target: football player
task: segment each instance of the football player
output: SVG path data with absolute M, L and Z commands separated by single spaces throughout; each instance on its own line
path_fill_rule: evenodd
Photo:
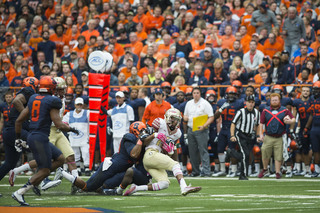
M 134 111 L 134 115 L 135 119 L 134 121 L 137 121 L 142 120 L 142 117 L 145 109 L 146 101 L 143 99 L 138 98 L 138 94 L 139 90 L 138 88 L 132 88 L 130 94 L 130 98 L 131 99 L 127 100 L 127 104 L 131 106 L 132 107 Z
M 4 164 L 0 168 L 0 180 L 12 169 L 15 167 L 21 155 L 22 154 L 15 149 L 15 123 L 21 111 L 25 108 L 28 101 L 31 96 L 36 93 L 37 88 L 39 83 L 38 79 L 32 77 L 28 77 L 23 80 L 22 84 L 23 88 L 17 93 L 11 104 L 9 109 L 6 110 L 8 114 L 8 118 L 6 118 L 6 122 L 4 123 L 3 136 L 3 140 L 5 152 L 5 160 Z M 22 129 L 21 134 L 22 139 L 26 140 L 28 135 L 28 128 L 29 123 L 25 122 Z
M 68 166 L 69 170 L 73 175 L 78 176 L 77 166 L 75 162 L 74 152 L 70 145 L 69 141 L 63 133 L 53 125 L 55 124 L 53 122 L 50 130 L 49 141 L 54 145 L 60 150 L 61 150 Z M 60 77 L 56 77 L 53 79 L 57 82 L 56 89 L 56 96 L 60 98 L 62 103 L 62 106 L 59 112 L 62 118 L 65 110 L 65 100 L 64 96 L 65 94 L 66 84 L 64 79 Z M 37 167 L 37 164 L 35 160 L 30 161 L 21 166 L 9 171 L 9 182 L 11 186 L 13 186 L 17 174 Z M 59 181 L 56 181 L 62 178 L 58 172 L 54 178 L 54 182 L 50 182 L 51 180 L 47 177 L 42 181 L 40 185 L 42 190 L 47 190 L 58 185 Z M 39 190 L 35 189 L 34 192 L 39 196 L 41 195 Z
M 307 112 L 311 113 L 310 114 L 308 121 L 303 131 L 303 135 L 307 138 L 309 133 L 310 135 L 311 145 L 313 153 L 314 159 L 315 170 L 311 177 L 320 177 L 320 167 L 319 169 L 320 163 L 320 81 L 316 81 L 313 85 L 313 90 L 314 100 L 311 101 L 310 107 Z
M 295 161 L 295 167 L 297 171 L 296 175 L 305 175 L 305 177 L 311 177 L 310 163 L 311 161 L 309 153 L 310 151 L 310 147 L 311 143 L 309 135 L 305 135 L 309 137 L 304 137 L 302 133 L 305 127 L 310 115 L 307 111 L 309 108 L 311 104 L 312 100 L 310 96 L 311 94 L 311 88 L 305 86 L 301 88 L 301 95 L 299 99 L 297 99 L 293 100 L 293 114 L 295 117 L 298 116 L 298 125 L 296 129 L 295 133 L 298 137 L 298 141 L 299 139 L 302 147 L 296 152 Z M 301 161 L 303 164 L 302 163 L 303 168 L 301 170 Z
M 220 99 L 217 104 L 217 109 L 214 115 L 214 120 L 218 119 L 221 115 L 222 121 L 222 127 L 220 132 L 217 138 L 217 143 L 218 156 L 220 164 L 220 172 L 212 174 L 213 177 L 224 176 L 226 175 L 225 159 L 226 157 L 224 153 L 225 152 L 227 145 L 230 150 L 235 149 L 235 143 L 230 142 L 230 129 L 231 123 L 234 117 L 236 112 L 240 109 L 244 107 L 244 103 L 242 99 L 237 99 L 238 91 L 235 87 L 232 86 L 227 88 L 226 93 L 226 99 Z M 230 158 L 231 162 L 231 171 L 227 177 L 235 177 L 237 169 L 237 160 L 234 158 Z
M 30 133 L 27 139 L 27 144 L 32 152 L 38 166 L 39 170 L 30 178 L 26 184 L 12 194 L 12 198 L 18 202 L 23 206 L 28 206 L 30 205 L 24 201 L 24 194 L 31 189 L 40 184 L 42 180 L 48 176 L 50 172 L 63 165 L 65 159 L 59 149 L 49 142 L 49 135 L 52 122 L 54 122 L 56 128 L 62 131 L 71 131 L 77 134 L 79 134 L 78 130 L 70 127 L 62 122 L 59 112 L 62 106 L 61 100 L 59 98 L 52 96 L 55 92 L 57 82 L 49 76 L 43 76 L 40 80 L 39 93 L 31 96 L 26 107 L 20 114 L 15 123 L 16 145 L 25 146 L 25 142 L 21 138 L 22 128 L 23 122 L 30 117 L 30 126 L 29 124 Z
M 128 196 L 138 191 L 155 191 L 162 190 L 168 188 L 170 183 L 166 170 L 171 171 L 178 181 L 181 190 L 181 194 L 185 196 L 190 193 L 201 191 L 201 187 L 193 187 L 187 186 L 182 173 L 179 163 L 171 158 L 170 156 L 177 156 L 175 148 L 175 142 L 180 138 L 182 133 L 179 128 L 180 123 L 182 118 L 180 111 L 174 108 L 170 108 L 165 114 L 165 119 L 157 118 L 153 121 L 152 126 L 155 132 L 155 133 L 151 135 L 145 139 L 146 147 L 146 151 L 143 158 L 143 163 L 145 168 L 149 173 L 157 182 L 152 184 L 136 186 L 137 185 L 132 185 L 124 194 L 124 196 Z
M 102 187 L 105 182 L 108 186 L 106 187 L 110 187 L 110 184 L 108 184 L 107 180 L 113 178 L 117 175 L 121 178 L 121 173 L 125 172 L 138 160 L 139 160 L 142 149 L 143 142 L 138 138 L 144 134 L 142 134 L 146 128 L 145 124 L 139 121 L 131 124 L 130 127 L 130 132 L 124 135 L 121 141 L 120 148 L 119 152 L 113 155 L 112 158 L 106 157 L 103 163 L 101 163 L 98 169 L 86 182 L 78 177 L 76 177 L 64 171 L 61 171 L 63 177 L 70 181 L 76 186 L 84 191 L 89 192 L 101 192 Z M 58 169 L 61 170 L 61 168 Z

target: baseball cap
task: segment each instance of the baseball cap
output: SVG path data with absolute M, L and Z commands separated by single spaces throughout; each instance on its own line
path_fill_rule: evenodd
M 10 32 L 6 32 L 5 35 L 6 36 L 12 36 L 14 35 Z
M 300 38 L 299 43 L 304 43 L 305 41 L 305 39 L 304 38 Z
M 317 56 L 315 52 L 312 52 L 308 54 L 309 58 L 311 56 L 315 56 L 316 57 Z
M 229 10 L 228 9 L 225 13 L 225 15 L 232 15 L 232 12 Z
M 254 95 L 250 95 L 245 97 L 247 98 L 244 100 L 249 101 L 255 101 L 255 96 Z
M 84 71 L 80 74 L 82 75 L 86 75 L 87 77 L 89 73 L 87 71 Z
M 248 82 L 254 82 L 255 84 L 255 81 L 253 77 L 252 77 L 248 79 Z
M 213 41 L 210 37 L 209 39 L 207 38 L 205 43 L 208 44 L 213 44 Z
M 94 15 L 94 19 L 100 19 L 100 16 L 98 15 Z
M 126 14 L 129 15 L 134 16 L 134 15 L 133 11 L 130 11 Z
M 154 92 L 154 94 L 162 94 L 163 92 L 161 88 L 156 88 Z
M 261 7 L 265 10 L 269 9 L 268 8 L 268 6 L 266 2 L 262 2 L 260 5 L 260 7 Z
M 197 5 L 198 1 L 196 0 L 192 0 L 191 3 L 196 3 Z
M 42 68 L 46 67 L 50 68 L 49 64 L 45 63 L 46 64 L 43 64 Z
M 266 68 L 266 65 L 265 64 L 261 64 L 257 67 L 260 68 Z
M 133 59 L 134 58 L 130 57 L 126 60 L 128 61 L 129 60 L 133 61 Z
M 185 57 L 185 54 L 181 51 L 180 51 L 176 53 L 176 57 L 183 58 Z
M 84 102 L 83 98 L 79 97 L 75 99 L 75 105 L 80 104 L 82 104 L 83 106 Z
M 281 53 L 282 55 L 285 54 L 290 55 L 290 54 L 287 50 L 283 50 Z
M 209 47 L 207 47 L 203 50 L 206 51 L 207 51 L 211 53 L 212 51 L 213 50 Z
M 180 10 L 185 9 L 183 10 L 187 10 L 187 9 L 186 5 L 182 5 L 179 7 Z
M 117 96 L 123 98 L 125 97 L 124 93 L 122 91 L 118 91 L 115 95 L 117 98 Z
M 173 38 L 177 38 L 181 35 L 177 32 L 176 32 L 172 34 L 172 35 Z
M 189 54 L 189 58 L 192 57 L 197 57 L 197 53 L 195 52 L 190 52 Z
M 112 35 L 111 33 L 110 38 L 116 38 L 116 37 L 113 33 Z
M 313 13 L 312 9 L 307 9 L 306 12 L 310 12 Z
M 2 62 L 5 63 L 11 63 L 9 59 L 6 58 L 5 60 L 4 58 Z
M 255 36 L 259 37 L 259 34 L 257 33 L 255 33 L 251 35 L 253 36 L 251 37 Z
M 267 55 L 263 57 L 263 60 L 266 60 L 271 61 L 269 56 Z
M 198 5 L 197 8 L 197 10 L 203 10 L 202 6 L 200 5 Z
M 272 58 L 280 58 L 280 54 L 279 53 L 275 53 Z

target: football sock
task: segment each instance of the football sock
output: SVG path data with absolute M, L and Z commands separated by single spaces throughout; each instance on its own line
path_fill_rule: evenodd
M 148 189 L 148 185 L 139 185 L 141 186 L 136 186 L 136 191 L 147 191 Z
M 166 181 L 160 181 L 156 183 L 151 184 L 153 185 L 152 186 L 153 191 L 157 191 L 168 188 L 169 187 L 169 183 Z M 145 189 L 144 191 L 146 191 Z
M 296 163 L 296 170 L 299 172 L 301 172 L 301 164 L 300 163 Z
M 231 172 L 234 172 L 234 174 L 237 170 L 237 164 L 232 164 L 231 167 Z
M 220 169 L 220 164 L 216 163 L 215 166 L 215 171 L 219 171 Z
M 291 166 L 287 166 L 287 172 L 292 172 L 292 167 Z
M 122 194 L 124 190 L 123 186 L 120 184 L 116 191 L 117 191 L 117 194 Z
M 306 171 L 306 167 L 305 163 L 302 163 L 302 171 Z
M 315 171 L 316 173 L 320 173 L 320 169 L 318 164 L 315 164 Z
M 248 168 L 248 175 L 251 175 L 252 173 L 252 165 L 249 165 Z
M 255 163 L 255 173 L 259 173 L 260 171 L 260 163 Z
M 27 163 L 20 166 L 21 167 L 14 168 L 14 172 L 17 174 L 18 174 L 25 171 L 30 170 L 31 170 L 29 163 Z
M 16 192 L 19 193 L 17 194 L 23 195 L 28 191 L 34 187 L 28 180 L 28 182 Z
M 75 169 L 71 171 L 71 173 L 74 177 L 78 177 L 79 176 L 78 171 L 79 170 Z
M 306 165 L 305 167 L 305 171 L 308 173 L 311 173 L 310 165 Z
M 71 183 L 75 183 L 74 182 L 76 179 L 76 177 L 64 171 L 62 171 L 63 177 L 70 181 Z
M 181 189 L 185 188 L 187 185 L 184 179 L 185 178 L 182 178 L 178 181 Z
M 220 168 L 221 172 L 225 172 L 226 171 L 225 162 L 225 154 L 221 154 L 223 155 L 218 155 L 218 156 L 220 163 Z
M 173 174 L 176 178 L 177 175 L 182 175 L 183 173 L 182 172 L 179 164 L 175 164 L 172 169 Z

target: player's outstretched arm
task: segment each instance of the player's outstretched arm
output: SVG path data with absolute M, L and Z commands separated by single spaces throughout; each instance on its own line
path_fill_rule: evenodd
M 75 129 L 62 122 L 62 120 L 59 114 L 59 109 L 56 109 L 54 108 L 50 110 L 50 116 L 52 120 L 56 127 L 57 128 L 62 131 L 67 132 L 71 131 L 77 133 L 74 131 L 76 131 Z

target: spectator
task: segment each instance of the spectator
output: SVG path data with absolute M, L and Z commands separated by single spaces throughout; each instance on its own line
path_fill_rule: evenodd
M 243 59 L 243 63 L 249 74 L 251 73 L 258 68 L 259 64 L 262 64 L 262 62 L 264 55 L 261 51 L 257 50 L 257 42 L 253 40 L 250 43 L 250 48 L 249 52 L 245 53 Z
M 2 69 L 0 69 L 0 87 L 9 87 L 9 82 L 5 74 L 5 71 Z
M 215 84 L 221 84 L 226 81 L 228 81 L 227 71 L 223 69 L 223 61 L 220 59 L 216 59 L 214 63 L 214 70 L 212 71 L 211 72 L 209 81 L 214 85 Z
M 259 7 L 259 10 L 253 12 L 252 15 L 251 25 L 255 27 L 256 27 L 256 31 L 259 35 L 260 33 L 260 31 L 264 28 L 266 28 L 269 34 L 271 32 L 272 26 L 276 27 L 280 27 L 279 26 L 274 13 L 268 9 L 268 6 L 266 2 L 262 2 L 258 7 Z
M 225 49 L 232 49 L 233 43 L 236 40 L 233 34 L 232 35 L 232 30 L 233 30 L 231 25 L 227 25 L 224 30 L 225 32 L 223 36 L 221 37 L 222 41 L 222 43 L 221 48 L 223 49 L 227 48 Z
M 285 20 L 283 24 L 283 33 L 285 36 L 285 49 L 290 53 L 292 58 L 295 51 L 299 49 L 299 42 L 300 38 L 306 38 L 306 32 L 303 20 L 299 17 L 297 15 L 297 11 L 295 7 L 289 7 L 288 12 L 288 16 Z
M 224 63 L 224 69 L 227 70 L 228 70 L 232 63 L 232 59 L 230 57 L 230 51 L 227 49 L 223 49 L 221 52 L 221 57 Z
M 284 69 L 284 66 L 282 65 L 280 57 L 281 57 L 280 52 L 279 52 L 274 55 L 273 54 L 272 60 L 272 64 L 270 68 L 268 70 L 268 75 L 269 77 L 267 81 L 268 83 L 281 84 L 285 84 L 287 78 L 287 74 Z
M 268 172 L 268 167 L 271 156 L 273 155 L 275 162 L 276 178 L 281 179 L 280 168 L 283 160 L 288 160 L 283 158 L 283 149 L 287 149 L 287 147 L 283 147 L 283 136 L 286 132 L 286 124 L 292 124 L 296 121 L 291 112 L 280 104 L 281 97 L 279 94 L 273 93 L 270 97 L 270 106 L 261 113 L 259 137 L 258 140 L 263 143 L 261 150 L 262 155 L 263 169 L 258 176 L 260 178 L 264 177 Z M 263 126 L 265 126 L 265 137 L 263 131 Z
M 16 70 L 14 68 L 11 63 L 9 59 L 8 60 L 7 58 L 2 60 L 2 69 L 6 74 L 6 76 L 9 82 L 10 85 L 13 79 L 17 74 Z
M 244 55 L 242 48 L 241 50 L 241 45 L 240 41 L 236 40 L 233 43 L 233 47 L 231 52 L 230 53 L 230 54 L 233 59 L 237 56 L 240 57 L 241 61 L 243 59 L 243 55 Z
M 108 115 L 111 116 L 112 121 L 113 139 L 113 147 L 114 153 L 118 153 L 119 151 L 121 139 L 123 135 L 129 132 L 129 128 L 131 124 L 134 120 L 134 112 L 131 106 L 127 105 L 125 102 L 125 96 L 123 92 L 119 91 L 118 91 L 115 96 L 116 96 L 117 106 L 110 110 L 108 110 Z
M 193 99 L 187 102 L 184 113 L 184 136 L 185 142 L 188 146 L 190 157 L 190 161 L 192 165 L 192 172 L 191 176 L 195 177 L 201 175 L 202 177 L 207 176 L 211 176 L 210 161 L 208 150 L 208 146 L 209 134 L 208 127 L 213 121 L 213 110 L 209 102 L 202 98 L 201 97 L 201 92 L 200 88 L 196 87 L 192 90 Z M 207 120 L 203 125 L 195 127 L 198 130 L 194 130 L 194 118 L 203 115 L 209 115 Z M 202 170 L 200 174 L 200 162 L 202 165 Z
M 138 97 L 139 89 L 137 88 L 132 88 L 130 92 L 130 96 L 128 100 L 127 99 L 127 104 L 131 106 L 133 108 L 134 114 L 134 121 L 141 121 L 142 119 L 146 104 L 146 102 L 145 100 Z
M 270 33 L 267 40 L 266 40 L 264 44 L 264 48 L 263 51 L 264 55 L 267 55 L 272 58 L 275 53 L 280 52 L 283 50 L 283 45 L 282 45 L 276 41 L 276 35 L 274 33 Z
M 11 81 L 11 86 L 14 87 L 20 87 L 22 86 L 22 82 L 24 78 L 28 77 L 28 67 L 26 66 L 22 66 L 21 69 L 20 75 L 13 78 L 12 83 Z
M 127 77 L 126 83 L 130 86 L 137 86 L 142 84 L 142 80 L 137 74 L 138 72 L 136 67 L 132 67 L 131 71 L 131 75 L 128 79 Z
M 62 50 L 64 45 L 69 45 L 69 41 L 67 35 L 64 34 L 64 29 L 63 25 L 59 24 L 55 26 L 55 33 L 51 35 L 50 34 L 49 40 L 55 43 L 56 47 L 57 56 L 60 57 L 63 53 L 63 51 Z
M 225 19 L 221 24 L 220 28 L 219 29 L 219 33 L 221 36 L 226 34 L 225 30 L 226 26 L 231 26 L 232 30 L 232 32 L 233 36 L 238 30 L 239 26 L 239 21 L 233 19 L 232 16 L 232 12 L 228 10 L 224 13 Z

